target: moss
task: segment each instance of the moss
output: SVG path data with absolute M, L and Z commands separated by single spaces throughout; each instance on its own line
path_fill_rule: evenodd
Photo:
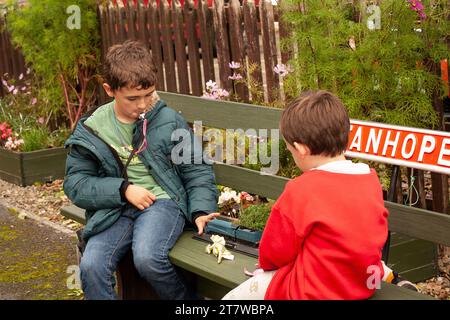
M 9 207 L 7 208 L 8 212 L 9 212 L 13 214 L 19 215 L 18 214 L 20 213 L 14 208 Z
M 0 227 L 0 240 L 7 241 L 11 241 L 17 238 L 18 236 L 18 232 L 10 227 L 8 226 L 4 226 Z
M 30 221 L 16 220 L 14 229 L 7 225 L 0 225 L 0 285 L 6 286 L 12 292 L 14 292 L 18 299 L 49 299 L 53 300 L 70 299 L 79 299 L 80 295 L 74 294 L 74 290 L 67 289 L 67 278 L 71 275 L 66 272 L 68 266 L 76 264 L 75 251 L 71 248 L 75 248 L 75 241 L 71 242 L 58 236 L 51 234 L 37 226 L 34 222 Z

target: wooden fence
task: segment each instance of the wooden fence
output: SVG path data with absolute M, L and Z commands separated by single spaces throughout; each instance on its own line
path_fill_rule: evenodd
M 237 0 L 231 0 L 227 3 L 222 0 L 214 0 L 214 4 L 209 8 L 207 0 L 198 0 L 195 6 L 193 0 L 185 0 L 183 7 L 178 0 L 174 0 L 169 4 L 167 0 L 159 1 L 118 1 L 116 5 L 112 2 L 99 6 L 98 11 L 101 33 L 103 55 L 111 45 L 130 39 L 141 40 L 151 48 L 158 71 L 158 90 L 201 96 L 205 90 L 205 83 L 210 80 L 220 83 L 221 88 L 236 94 L 239 100 L 247 102 L 253 100 L 247 84 L 233 82 L 229 77 L 233 75 L 233 71 L 229 66 L 230 61 L 239 62 L 242 67 L 241 74 L 246 74 L 251 64 L 257 67 L 251 74 L 260 89 L 265 88 L 265 101 L 271 102 L 281 98 L 281 81 L 273 68 L 279 63 L 286 63 L 289 58 L 288 54 L 279 51 L 280 34 L 286 29 L 277 22 L 277 6 L 273 6 L 269 0 L 260 1 L 257 6 L 253 0 L 244 0 L 242 4 Z
M 20 50 L 14 47 L 13 43 L 12 45 L 10 34 L 7 32 L 4 19 L 0 15 L 0 79 L 7 73 L 9 78 L 19 78 L 21 73 L 25 74 L 26 70 L 25 61 L 23 56 Z M 6 93 L 6 88 L 0 83 L 0 97 Z

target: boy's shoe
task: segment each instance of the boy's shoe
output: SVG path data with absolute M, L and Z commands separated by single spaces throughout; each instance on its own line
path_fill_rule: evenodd
M 402 278 L 398 273 L 394 272 L 394 277 L 391 282 L 391 283 L 404 288 L 414 291 L 419 292 L 419 290 L 417 286 L 413 283 L 409 281 Z

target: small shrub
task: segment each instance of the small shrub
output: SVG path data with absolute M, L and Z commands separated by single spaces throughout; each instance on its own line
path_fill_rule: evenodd
M 251 205 L 245 208 L 241 208 L 239 215 L 239 226 L 254 230 L 258 230 L 263 231 L 269 217 L 273 204 L 274 203 L 265 203 L 267 204 Z

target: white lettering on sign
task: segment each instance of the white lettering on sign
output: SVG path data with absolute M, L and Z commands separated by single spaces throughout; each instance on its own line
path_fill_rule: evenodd
M 440 165 L 449 166 L 450 168 L 450 161 L 448 160 L 444 160 L 443 157 L 444 155 L 449 156 L 450 156 L 450 150 L 446 148 L 449 143 L 450 145 L 450 140 L 449 138 L 445 138 L 447 139 L 444 139 L 442 145 L 438 160 L 438 164 Z
M 434 137 L 426 135 L 426 136 L 423 137 L 423 139 L 419 154 L 418 161 L 422 162 L 425 153 L 431 153 L 434 149 L 436 144 L 435 139 Z
M 383 124 L 379 123 L 355 120 L 351 120 L 349 142 L 346 154 L 347 156 L 414 168 L 447 174 L 450 174 L 450 132 L 445 132 Z
M 361 139 L 362 127 L 359 127 L 353 139 L 353 141 L 350 147 L 351 149 L 356 148 L 356 150 L 360 151 L 361 149 Z
M 402 154 L 403 158 L 408 159 L 409 159 L 413 156 L 416 144 L 417 144 L 416 138 L 414 134 L 411 133 L 407 135 L 403 143 L 402 150 Z M 408 142 L 408 141 L 412 141 L 412 147 L 411 145 L 410 150 L 408 153 L 406 150 Z
M 381 140 L 381 138 L 383 131 L 382 129 L 378 131 L 378 135 L 376 137 L 376 130 L 374 129 L 370 129 L 368 141 L 365 151 L 366 153 L 370 151 L 369 150 L 370 146 L 372 146 L 372 151 L 373 153 L 377 153 Z
M 392 148 L 391 156 L 394 156 L 397 146 L 400 135 L 400 134 L 398 131 L 394 140 L 389 140 L 391 135 L 391 131 L 388 131 L 384 146 L 383 150 L 382 155 L 386 155 L 387 149 L 390 145 Z

